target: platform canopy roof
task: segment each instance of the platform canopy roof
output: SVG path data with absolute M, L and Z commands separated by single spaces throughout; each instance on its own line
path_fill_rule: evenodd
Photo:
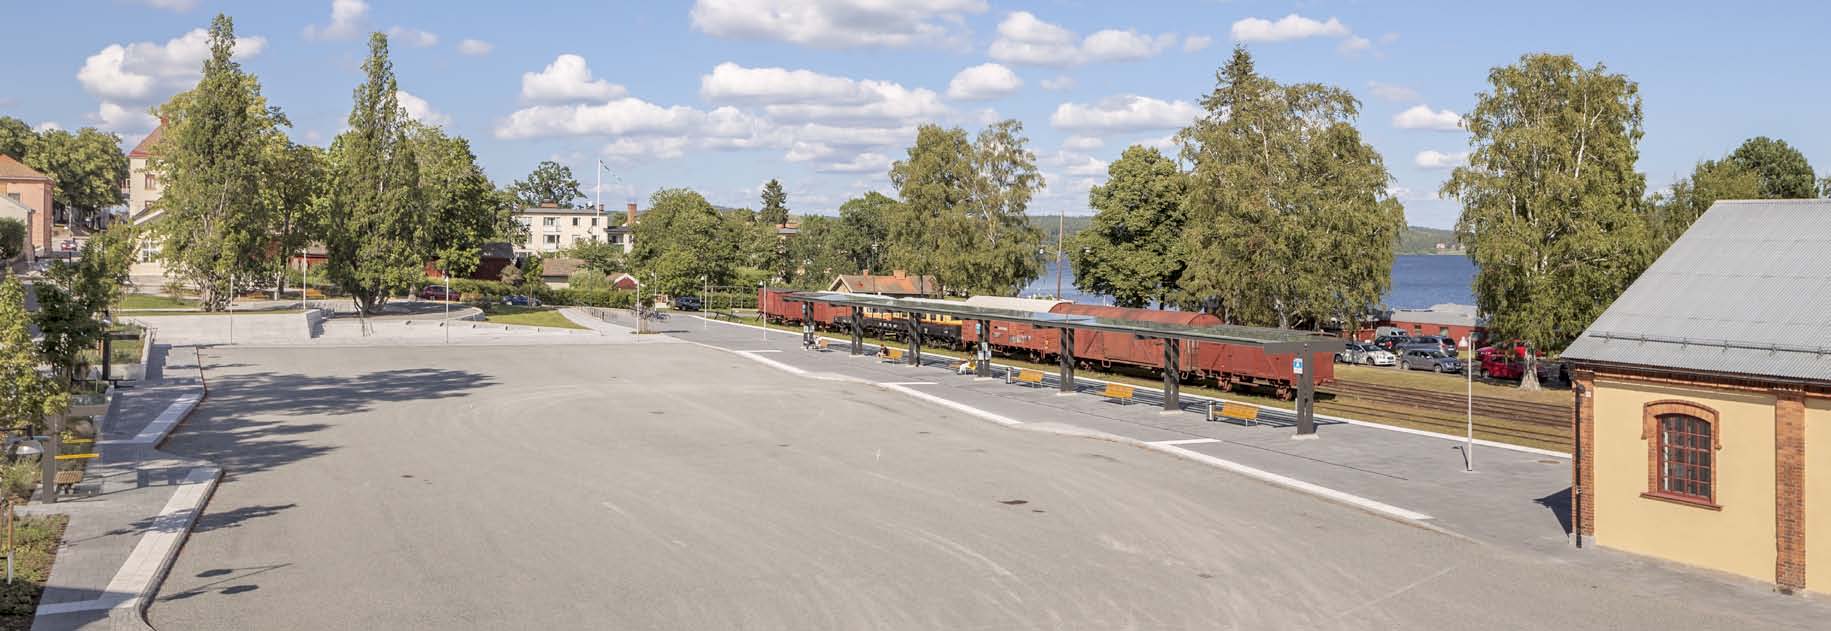
M 949 316 L 964 320 L 994 320 L 1023 323 L 1034 326 L 1127 333 L 1143 337 L 1187 340 L 1257 346 L 1273 354 L 1296 353 L 1304 350 L 1307 344 L 1309 352 L 1332 352 L 1344 348 L 1345 342 L 1337 338 L 1295 330 L 1229 325 L 1189 325 L 1108 318 L 1086 315 L 1001 309 L 948 301 L 891 298 L 887 296 L 833 292 L 800 292 L 784 297 L 787 301 L 824 303 L 841 306 Z

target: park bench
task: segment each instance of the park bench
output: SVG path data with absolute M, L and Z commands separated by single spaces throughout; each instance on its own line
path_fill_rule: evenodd
M 1107 383 L 1101 395 L 1107 398 L 1128 404 L 1132 402 L 1134 395 L 1134 390 L 1133 386 L 1115 383 Z
M 1013 380 L 1018 383 L 1040 386 L 1043 380 L 1043 373 L 1040 371 L 1028 369 L 1017 370 Z
M 907 356 L 905 350 L 896 348 L 884 347 L 884 351 L 883 356 L 887 362 L 898 363 L 905 361 Z
M 1217 415 L 1215 408 L 1211 404 L 1209 421 L 1224 420 L 1238 421 L 1250 425 L 1257 421 L 1260 410 L 1257 406 L 1232 402 L 1225 402 L 1219 407 Z
M 54 478 L 54 484 L 58 493 L 63 494 L 72 493 L 76 485 L 82 482 L 85 473 L 83 469 L 58 471 Z

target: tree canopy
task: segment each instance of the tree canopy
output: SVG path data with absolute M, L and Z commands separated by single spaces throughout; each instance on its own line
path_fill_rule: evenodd
M 924 125 L 918 128 L 916 143 L 908 149 L 906 158 L 891 165 L 890 178 L 902 197 L 886 218 L 885 261 L 892 266 L 905 268 L 919 276 L 932 274 L 948 291 L 1011 295 L 1041 273 L 1042 265 L 1036 255 L 1042 235 L 1026 218 L 1027 203 L 1044 184 L 1019 122 L 1008 119 L 985 128 L 975 140 L 969 140 L 965 129 Z
M 1609 72 L 1601 63 L 1586 69 L 1567 55 L 1528 54 L 1514 64 L 1491 70 L 1488 91 L 1481 93 L 1466 120 L 1472 150 L 1468 165 L 1455 169 L 1441 192 L 1462 202 L 1463 210 L 1456 229 L 1477 268 L 1474 291 L 1480 310 L 1488 316 L 1490 334 L 1500 339 L 1518 338 L 1543 351 L 1561 350 L 1587 327 L 1650 261 L 1650 237 L 1640 208 L 1646 178 L 1634 170 L 1642 131 L 1642 106 L 1637 84 L 1624 75 Z
M 0 116 L 0 155 L 7 155 L 17 159 L 23 159 L 38 136 L 29 124 L 17 118 L 9 116 Z
M 1097 211 L 1089 227 L 1075 234 L 1066 247 L 1078 289 L 1113 296 L 1118 306 L 1140 308 L 1155 300 L 1161 308 L 1178 285 L 1186 260 L 1183 232 L 1185 225 L 1184 199 L 1188 191 L 1188 179 L 1172 160 L 1156 149 L 1135 145 L 1126 149 L 1121 158 L 1108 166 L 1108 182 L 1089 190 L 1089 205 Z
M 762 209 L 758 213 L 758 223 L 774 226 L 778 226 L 787 223 L 789 216 L 789 210 L 786 205 L 787 199 L 787 194 L 778 180 L 772 178 L 765 185 L 761 194 Z
M 660 294 L 679 295 L 699 292 L 704 284 L 721 285 L 728 284 L 740 255 L 740 243 L 731 237 L 727 220 L 698 193 L 684 189 L 664 189 L 651 195 L 649 210 L 635 226 L 635 247 L 629 258 L 642 283 Z
M 40 133 L 23 160 L 25 164 L 51 177 L 55 182 L 53 202 L 65 211 L 70 222 L 94 224 L 102 209 L 122 204 L 126 201 L 121 185 L 128 177 L 128 160 L 120 148 L 121 139 L 117 135 L 86 127 L 74 133 L 55 129 Z
M 17 276 L 9 275 L 0 283 L 0 423 L 7 427 L 23 427 L 44 428 L 44 416 L 57 413 L 67 408 L 68 396 L 64 386 L 40 373 L 39 365 L 44 361 L 27 328 L 31 318 L 25 309 L 23 285 Z
M 1759 197 L 1765 199 L 1800 199 L 1817 197 L 1819 192 L 1814 171 L 1803 154 L 1783 140 L 1760 136 L 1747 140 L 1727 157 L 1726 161 L 1747 169 L 1755 173 L 1759 181 Z
M 521 206 L 531 207 L 550 203 L 560 207 L 571 207 L 585 196 L 569 167 L 553 161 L 542 161 L 525 179 L 515 181 L 507 190 Z
M 1281 84 L 1256 72 L 1251 55 L 1237 47 L 1230 61 L 1217 74 L 1217 87 L 1202 101 L 1206 114 L 1179 135 L 1185 160 L 1193 164 L 1187 201 L 1186 264 L 1177 301 L 1187 308 L 1209 308 L 1229 322 L 1287 327 L 1303 323 L 1315 328 L 1332 319 L 1351 320 L 1381 299 L 1388 286 L 1398 238 L 1405 225 L 1402 205 L 1387 193 L 1390 176 L 1379 153 L 1362 140 L 1355 125 L 1360 103 L 1344 89 L 1320 84 Z
M 420 185 L 420 166 L 409 134 L 411 122 L 397 100 L 398 87 L 390 59 L 386 34 L 374 33 L 370 39 L 370 53 L 363 65 L 366 80 L 354 90 L 354 105 L 348 120 L 348 130 L 338 136 L 331 147 L 325 241 L 328 253 L 327 275 L 354 299 L 359 310 L 370 313 L 389 297 L 410 289 L 423 278 L 423 251 L 415 246 L 424 220 L 425 201 Z

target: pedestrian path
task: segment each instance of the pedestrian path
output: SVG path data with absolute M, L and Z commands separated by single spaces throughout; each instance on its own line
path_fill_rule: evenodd
M 34 621 L 33 630 L 147 628 L 140 615 L 188 533 L 220 475 L 220 468 L 209 463 L 177 458 L 156 449 L 158 445 L 204 397 L 194 350 L 160 345 L 154 357 L 162 361 L 153 373 L 182 378 L 118 389 L 106 415 L 99 420 L 98 457 L 91 462 L 75 497 L 67 497 L 54 504 L 33 504 L 21 509 L 22 513 L 63 513 L 71 517 Z

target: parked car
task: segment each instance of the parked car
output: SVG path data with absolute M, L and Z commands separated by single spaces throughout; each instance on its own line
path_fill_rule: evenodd
M 448 301 L 455 301 L 459 299 L 459 293 L 455 291 L 449 290 L 444 286 L 440 285 L 431 285 L 423 288 L 418 295 L 421 300 Z
M 677 296 L 672 299 L 672 307 L 677 310 L 686 311 L 700 311 L 703 307 L 703 302 L 701 298 L 697 296 Z
M 1370 347 L 1366 352 L 1361 355 L 1359 363 L 1371 366 L 1394 366 L 1397 362 L 1397 356 L 1393 352 L 1375 347 Z
M 1432 350 L 1425 348 L 1413 348 L 1405 351 L 1399 358 L 1400 363 L 1406 370 L 1430 370 L 1444 373 L 1461 372 L 1462 364 L 1460 360 L 1446 352 L 1439 350 Z
M 1381 349 L 1394 353 L 1399 346 L 1406 343 L 1410 338 L 1404 335 L 1398 335 L 1396 336 L 1382 336 L 1374 338 L 1373 345 Z
M 1342 363 L 1354 364 L 1359 363 L 1360 358 L 1371 345 L 1366 343 L 1350 341 L 1346 343 L 1344 349 L 1335 353 L 1335 362 Z
M 1519 380 L 1524 376 L 1525 359 L 1529 352 L 1527 345 L 1517 342 L 1481 348 L 1476 353 L 1476 369 L 1479 376 L 1496 379 Z M 1551 383 L 1566 380 L 1565 367 L 1561 362 L 1553 361 L 1539 355 L 1534 363 L 1540 383 Z
M 541 306 L 541 302 L 537 299 L 527 295 L 510 295 L 502 297 L 502 305 L 536 307 Z
M 1412 336 L 1402 345 L 1407 347 L 1426 346 L 1433 346 L 1440 350 L 1450 353 L 1455 353 L 1458 348 L 1458 343 L 1455 339 L 1445 336 Z

